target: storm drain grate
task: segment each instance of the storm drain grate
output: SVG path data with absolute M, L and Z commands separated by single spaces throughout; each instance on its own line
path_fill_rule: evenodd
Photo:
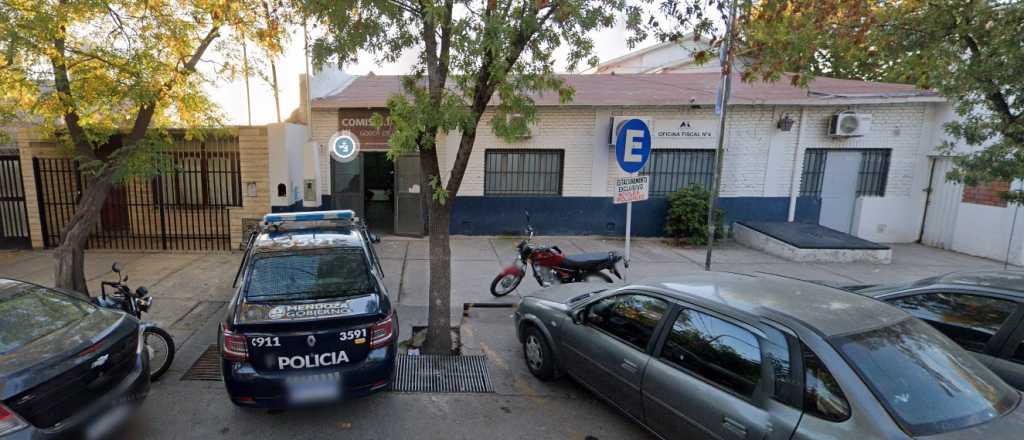
M 182 377 L 181 380 L 219 381 L 222 381 L 221 370 L 221 360 L 218 345 L 210 345 Z
M 396 372 L 391 387 L 392 391 L 409 392 L 455 393 L 494 393 L 493 385 L 488 373 L 486 357 L 481 355 L 467 356 L 424 355 L 418 356 L 399 355 L 396 360 Z

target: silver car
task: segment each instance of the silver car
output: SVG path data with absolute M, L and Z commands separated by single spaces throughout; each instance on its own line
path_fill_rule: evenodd
M 1020 409 L 1021 394 L 932 327 L 885 303 L 820 285 L 772 276 L 722 273 L 704 273 L 618 287 L 590 284 L 571 284 L 543 290 L 523 298 L 516 311 L 516 323 L 527 366 L 535 376 L 547 380 L 566 373 L 662 438 L 782 439 L 860 438 L 869 439 L 926 438 L 943 439 L 1018 438 L 1024 430 L 1024 409 Z

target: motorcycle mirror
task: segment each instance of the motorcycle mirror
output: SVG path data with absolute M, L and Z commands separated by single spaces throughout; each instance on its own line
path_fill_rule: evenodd
M 136 294 L 140 297 L 144 297 L 148 295 L 148 290 L 145 286 L 141 286 L 136 289 Z
M 111 267 L 112 272 L 116 273 L 120 273 L 122 269 L 122 268 L 118 262 L 114 262 Z
M 531 223 L 531 218 L 529 210 L 524 210 L 527 223 L 527 224 Z

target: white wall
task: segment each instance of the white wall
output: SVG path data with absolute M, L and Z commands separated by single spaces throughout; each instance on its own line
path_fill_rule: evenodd
M 268 164 L 271 204 L 273 206 L 287 206 L 302 199 L 302 182 L 304 178 L 302 170 L 303 157 L 302 152 L 308 136 L 308 131 L 305 125 L 286 123 L 272 123 L 267 125 Z M 278 196 L 278 184 L 285 184 L 287 193 L 282 197 Z
M 853 235 L 871 241 L 885 243 L 909 243 L 917 240 L 920 232 L 921 218 L 923 214 L 923 199 L 906 196 L 895 196 L 891 197 L 859 197 L 856 202 L 853 219 Z
M 953 241 L 953 250 L 969 254 L 1002 261 L 1006 258 L 1014 212 L 1017 208 L 1012 205 L 1008 208 L 968 203 L 961 203 L 957 215 L 957 221 Z M 1024 212 L 1020 212 L 1017 217 L 1017 222 L 1010 251 L 1009 263 L 1017 265 L 1024 265 Z

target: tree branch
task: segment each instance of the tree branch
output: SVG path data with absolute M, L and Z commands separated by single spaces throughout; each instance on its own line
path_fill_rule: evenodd
M 1007 99 L 998 86 L 991 78 L 977 78 L 991 90 L 984 94 L 996 111 L 1002 115 L 1008 125 L 1015 122 L 1019 115 L 1014 114 Z M 965 43 L 970 53 L 972 60 L 976 60 L 981 54 L 979 45 L 975 39 L 969 35 L 965 34 L 960 37 Z
M 78 156 L 91 160 L 98 160 L 80 122 L 80 117 L 74 105 L 74 100 L 65 57 L 66 51 L 66 45 L 64 37 L 59 37 L 52 41 L 57 54 L 49 57 L 53 68 L 54 85 L 62 105 L 63 119 L 72 142 L 73 147 Z M 62 28 L 61 35 L 65 35 Z

